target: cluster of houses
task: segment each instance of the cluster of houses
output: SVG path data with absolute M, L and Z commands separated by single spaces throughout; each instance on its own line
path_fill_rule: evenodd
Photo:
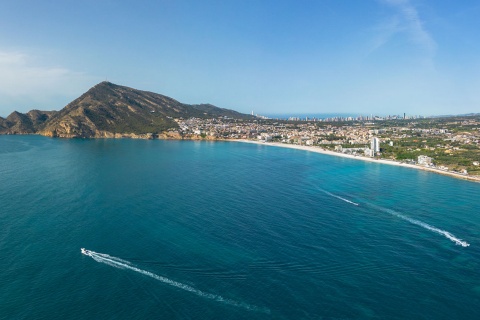
M 241 120 L 222 117 L 223 118 L 201 119 L 197 118 L 183 119 L 176 119 L 179 126 L 178 132 L 184 139 L 208 139 L 212 140 L 225 139 L 245 139 L 266 142 L 274 142 L 310 146 L 316 146 L 349 154 L 373 157 L 378 155 L 380 151 L 380 143 L 392 146 L 396 143 L 408 139 L 425 139 L 434 138 L 440 142 L 435 146 L 425 146 L 421 147 L 429 150 L 440 148 L 446 153 L 453 153 L 459 150 L 458 144 L 471 144 L 480 147 L 480 121 L 478 125 L 478 130 L 460 131 L 432 126 L 432 128 L 418 128 L 415 123 L 405 123 L 403 127 L 387 126 L 378 126 L 372 122 L 336 123 L 330 123 L 310 121 L 283 121 L 260 119 Z M 412 163 L 430 167 L 434 166 L 432 158 L 422 155 L 415 159 L 410 159 Z M 479 166 L 479 161 L 474 161 L 473 166 Z M 470 127 L 478 123 L 469 122 Z

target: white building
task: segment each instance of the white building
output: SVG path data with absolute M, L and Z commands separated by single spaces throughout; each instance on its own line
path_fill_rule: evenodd
M 371 140 L 371 145 L 372 155 L 373 157 L 376 153 L 380 152 L 380 141 L 377 137 L 373 137 Z
M 418 155 L 418 159 L 417 163 L 420 165 L 423 165 L 428 166 L 432 164 L 432 158 L 425 155 L 420 155 L 419 157 Z

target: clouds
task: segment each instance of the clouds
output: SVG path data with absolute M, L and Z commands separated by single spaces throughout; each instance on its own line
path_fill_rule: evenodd
M 433 59 L 437 49 L 437 45 L 434 39 L 430 33 L 425 27 L 424 22 L 421 18 L 419 13 L 415 6 L 408 0 L 380 0 L 380 2 L 392 7 L 395 11 L 394 15 L 390 16 L 387 22 L 382 25 L 381 30 L 373 46 L 373 50 L 377 49 L 388 42 L 394 35 L 399 34 L 407 35 L 411 43 L 421 48 L 430 59 Z
M 138 7 L 133 3 L 115 7 L 115 15 L 104 15 L 110 8 L 98 8 L 96 17 L 91 15 L 92 7 L 69 4 L 57 12 L 57 7 L 47 8 L 35 2 L 32 12 L 43 12 L 30 17 L 33 21 L 23 19 L 24 7 L 12 1 L 12 11 L 0 11 L 2 28 L 13 32 L 0 32 L 0 116 L 8 115 L 12 110 L 25 111 L 33 108 L 58 110 L 106 77 L 115 83 L 165 94 L 188 103 L 208 102 L 246 112 L 254 109 L 259 112 L 270 106 L 272 112 L 291 112 L 291 108 L 314 112 L 334 110 L 369 112 L 389 109 L 391 113 L 408 111 L 408 106 L 419 112 L 432 113 L 427 109 L 456 104 L 478 110 L 478 83 L 480 47 L 476 32 L 479 28 L 478 13 L 470 4 L 419 0 L 329 1 L 315 1 L 302 7 L 292 0 L 283 1 L 272 10 L 272 1 L 219 6 L 209 2 L 198 5 L 196 1 L 189 0 L 145 7 Z M 58 18 L 67 11 L 89 19 L 65 19 L 60 29 Z M 467 6 L 469 15 L 463 13 Z
M 29 92 L 30 90 L 43 88 L 44 89 L 53 83 L 59 83 L 74 74 L 68 69 L 59 67 L 51 67 L 37 66 L 30 63 L 30 57 L 24 53 L 14 52 L 4 52 L 0 52 L 0 68 L 1 72 L 0 77 L 0 86 L 2 93 L 9 95 L 17 95 Z
M 35 104 L 33 107 L 53 109 L 60 109 L 64 105 L 56 105 L 60 103 L 57 97 L 62 96 L 66 97 L 78 94 L 78 88 L 91 86 L 93 82 L 93 78 L 85 73 L 74 71 L 62 66 L 51 65 L 44 62 L 40 61 L 38 56 L 34 56 L 24 52 L 0 50 L 0 114 L 4 114 L 13 111 L 9 105 L 31 104 Z M 30 107 L 25 105 L 25 110 Z

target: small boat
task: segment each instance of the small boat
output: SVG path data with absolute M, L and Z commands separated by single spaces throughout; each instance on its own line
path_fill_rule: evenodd
M 91 251 L 84 248 L 81 248 L 81 253 L 88 256 L 91 256 L 92 252 Z

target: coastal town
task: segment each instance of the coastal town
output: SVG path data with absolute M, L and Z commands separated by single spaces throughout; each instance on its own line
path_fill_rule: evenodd
M 122 86 L 105 81 L 96 85 L 59 111 L 49 111 L 31 110 L 27 113 L 13 112 L 5 118 L 0 117 L 0 134 L 38 134 L 49 137 L 68 138 L 123 138 L 146 139 L 209 140 L 221 140 L 238 141 L 301 149 L 367 161 L 373 161 L 405 166 L 480 181 L 480 114 L 428 117 L 416 115 L 360 116 L 306 117 L 290 116 L 282 118 L 271 118 L 266 116 L 242 113 L 232 110 L 219 108 L 209 104 L 187 105 L 163 95 Z
M 180 128 L 174 130 L 184 139 L 227 140 L 236 140 L 288 146 L 308 147 L 312 150 L 320 150 L 334 154 L 361 158 L 371 160 L 387 161 L 420 167 L 467 177 L 478 178 L 480 174 L 480 115 L 430 118 L 418 117 L 409 117 L 403 116 L 313 119 L 305 118 L 269 119 L 264 116 L 246 120 L 223 117 L 208 119 L 191 118 L 187 119 L 175 119 Z

